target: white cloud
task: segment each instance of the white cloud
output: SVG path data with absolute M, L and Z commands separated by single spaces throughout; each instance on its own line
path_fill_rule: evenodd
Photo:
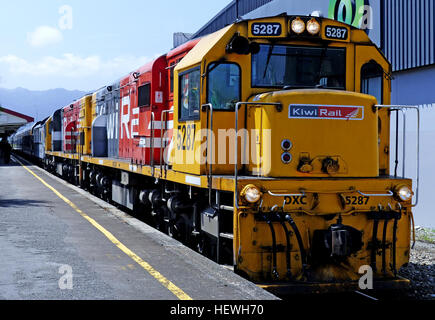
M 52 27 L 46 26 L 40 26 L 34 31 L 27 34 L 27 39 L 30 45 L 34 47 L 43 47 L 49 45 L 60 43 L 63 39 L 62 33 L 57 29 Z
M 109 59 L 102 59 L 99 55 L 86 56 L 84 57 L 70 53 L 66 53 L 59 57 L 47 56 L 37 60 L 28 60 L 15 55 L 0 56 L 0 73 L 5 76 L 4 79 L 8 79 L 8 86 L 24 86 L 24 83 L 15 83 L 18 81 L 24 81 L 27 83 L 31 83 L 30 87 L 67 87 L 93 89 L 98 86 L 110 83 L 136 69 L 152 59 L 148 57 L 122 56 L 116 57 Z

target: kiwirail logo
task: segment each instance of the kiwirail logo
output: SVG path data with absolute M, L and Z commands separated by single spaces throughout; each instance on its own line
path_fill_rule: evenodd
M 313 119 L 336 120 L 364 120 L 364 106 L 344 106 L 322 105 L 289 105 L 289 119 Z

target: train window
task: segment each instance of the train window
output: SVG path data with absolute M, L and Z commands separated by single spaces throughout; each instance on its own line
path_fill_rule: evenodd
M 382 67 L 374 61 L 371 61 L 363 66 L 361 70 L 361 93 L 369 94 L 373 96 L 377 99 L 378 103 L 383 104 L 383 75 L 384 73 Z
M 179 117 L 181 121 L 194 120 L 199 120 L 200 110 L 200 82 L 201 78 L 200 73 L 200 68 L 196 68 L 185 72 L 180 75 L 180 82 L 179 80 L 180 87 L 179 94 L 180 98 L 179 103 Z
M 346 53 L 345 48 L 287 46 L 281 45 L 260 45 L 260 51 L 256 54 L 252 54 L 252 87 L 258 87 L 281 88 L 316 88 L 345 89 L 346 59 Z
M 209 66 L 207 99 L 213 106 L 214 110 L 234 111 L 236 103 L 240 101 L 241 81 L 241 75 L 240 68 L 237 64 L 231 63 L 214 63 Z
M 148 83 L 138 88 L 138 105 L 139 107 L 150 106 L 151 100 L 150 102 L 150 97 L 151 85 Z

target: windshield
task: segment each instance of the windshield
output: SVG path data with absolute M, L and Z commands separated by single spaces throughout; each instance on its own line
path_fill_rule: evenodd
M 256 54 L 252 54 L 252 87 L 296 88 L 311 88 L 316 87 L 338 89 L 345 89 L 345 67 L 346 57 L 344 48 L 332 48 L 302 47 L 278 45 L 260 45 L 260 51 Z

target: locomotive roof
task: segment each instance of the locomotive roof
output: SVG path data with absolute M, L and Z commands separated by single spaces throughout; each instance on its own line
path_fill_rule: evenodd
M 239 24 L 248 23 L 246 22 L 253 21 L 262 20 L 271 18 L 275 18 L 278 16 L 273 16 L 271 17 L 265 17 L 253 19 L 239 21 L 233 24 L 227 26 L 213 33 L 203 37 L 199 41 L 187 55 L 183 59 L 177 66 L 175 69 L 178 70 L 182 70 L 195 65 L 200 64 L 204 56 L 213 49 L 213 48 L 230 29 Z M 329 21 L 335 24 L 341 24 L 345 27 L 349 28 L 353 31 L 359 31 L 355 37 L 355 42 L 374 45 L 377 49 L 377 47 L 371 40 L 366 33 L 362 30 L 341 22 L 334 20 L 326 18 L 317 18 L 322 20 L 322 22 Z M 285 17 L 292 18 L 297 16 L 287 16 Z M 305 17 L 301 15 L 298 15 L 298 17 Z M 378 48 L 382 55 L 384 54 Z

